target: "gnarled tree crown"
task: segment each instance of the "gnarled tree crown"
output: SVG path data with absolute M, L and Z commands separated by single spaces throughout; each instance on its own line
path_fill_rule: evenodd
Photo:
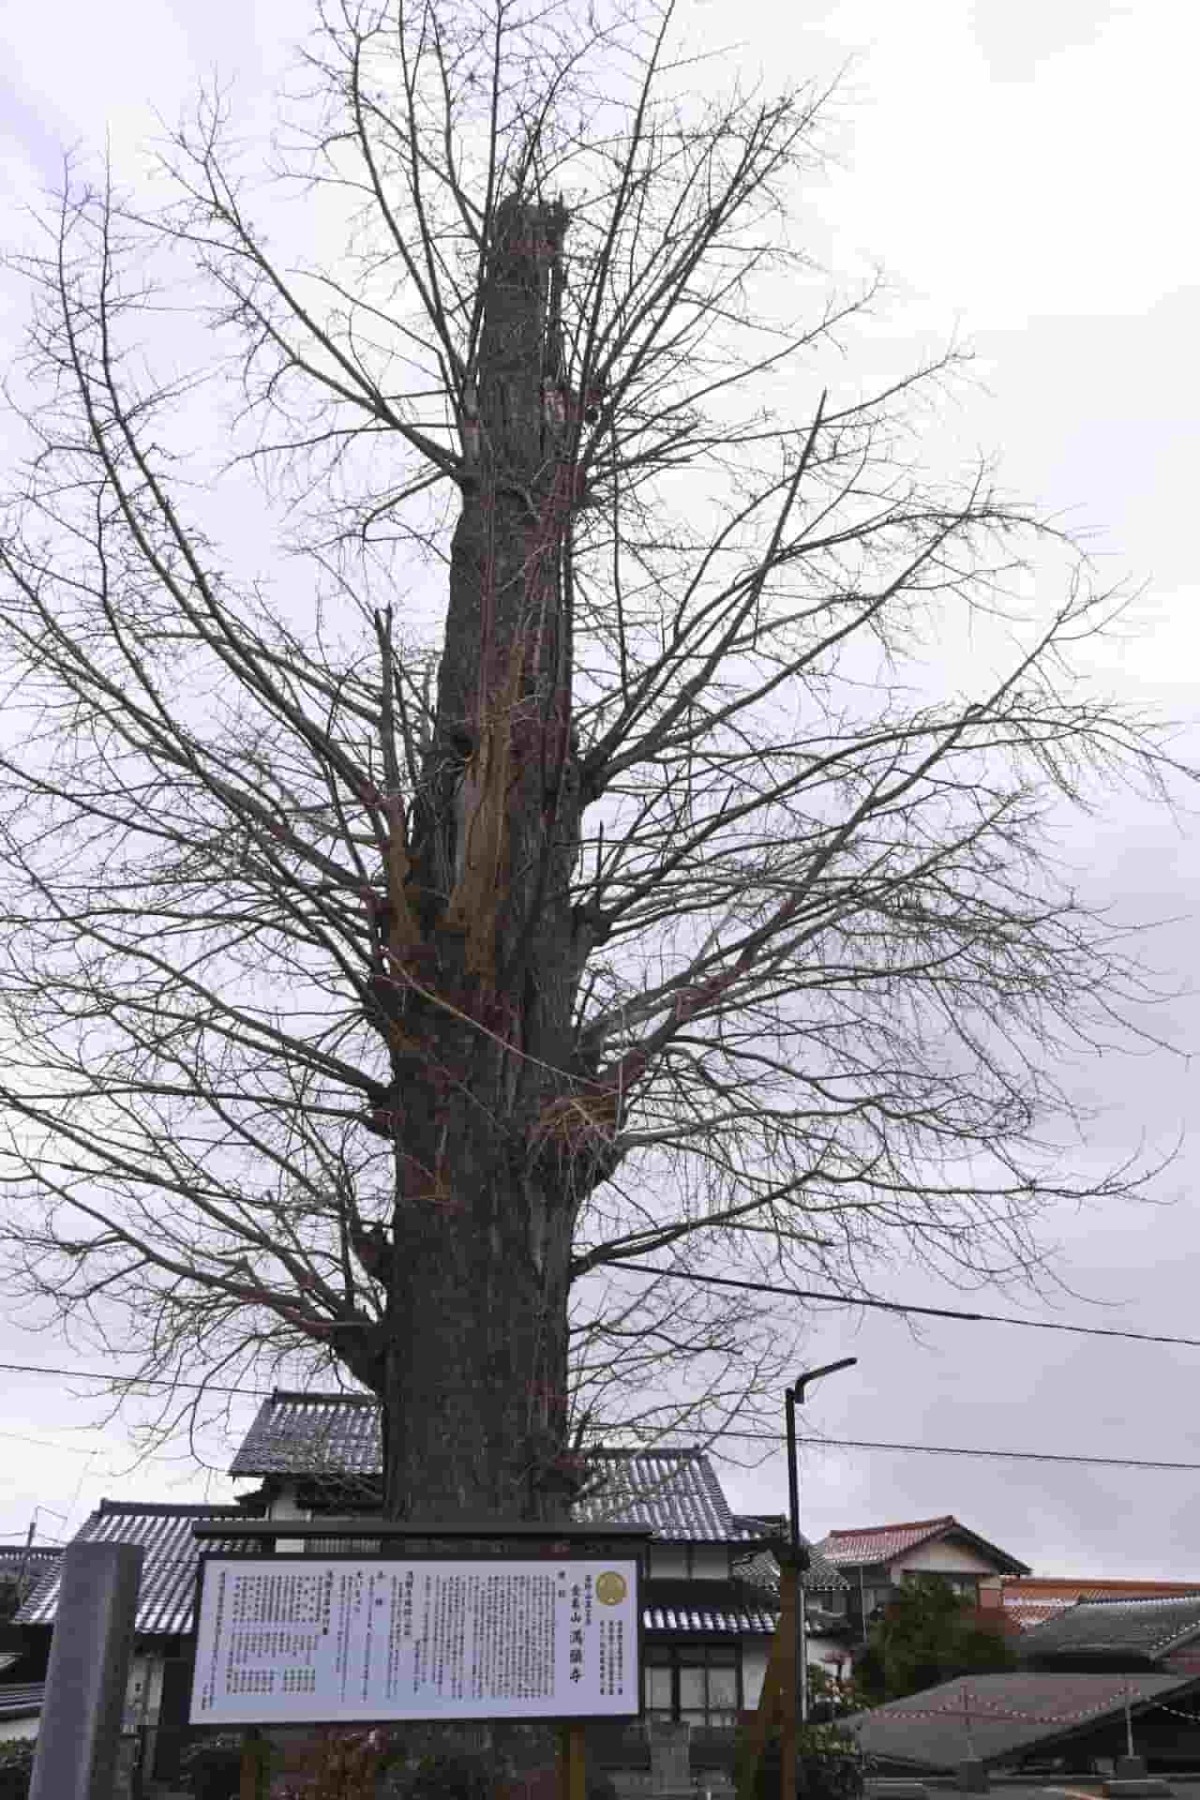
M 1144 1170 L 1072 1175 L 1062 1057 L 1117 1042 L 1147 994 L 1120 938 L 1055 869 L 1046 822 L 1121 781 L 1161 798 L 1169 763 L 1151 726 L 1087 690 L 1072 659 L 1119 609 L 1065 539 L 995 493 L 985 470 L 934 480 L 911 460 L 912 429 L 955 369 L 951 356 L 868 392 L 824 354 L 871 297 L 833 298 L 803 254 L 804 174 L 819 158 L 822 95 L 802 90 L 696 99 L 669 5 L 516 8 L 509 0 L 350 0 L 322 8 L 273 178 L 319 196 L 345 241 L 319 264 L 274 246 L 269 194 L 239 178 L 222 105 L 207 101 L 163 157 L 171 199 L 155 214 L 74 177 L 25 270 L 36 296 L 27 357 L 11 387 L 33 439 L 0 528 L 0 641 L 7 691 L 0 802 L 5 1234 L 13 1278 L 77 1330 L 129 1354 L 126 1375 L 265 1376 L 277 1362 L 336 1370 L 384 1399 L 387 1506 L 553 1514 L 577 1480 L 569 1449 L 599 1431 L 702 1436 L 754 1416 L 795 1345 L 795 1315 L 623 1266 L 823 1282 L 852 1297 L 889 1253 L 915 1254 L 963 1281 L 1036 1274 L 1039 1218 L 1054 1199 L 1136 1191 Z M 251 474 L 278 562 L 261 567 L 228 522 Z M 216 472 L 188 436 L 223 397 L 227 458 Z M 161 332 L 162 305 L 183 297 L 210 363 L 186 367 L 193 337 Z M 199 1404 L 178 1394 L 163 1405 L 163 1431 Z

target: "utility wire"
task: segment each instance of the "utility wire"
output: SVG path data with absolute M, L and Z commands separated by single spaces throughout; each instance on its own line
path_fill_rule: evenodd
M 1023 1318 L 1016 1316 L 919 1305 L 712 1275 L 662 1269 L 654 1266 L 625 1261 L 609 1266 L 651 1276 L 857 1308 L 965 1322 L 983 1322 L 1071 1334 L 1185 1347 L 1200 1348 L 1200 1338 Z M 167 1377 L 115 1376 L 94 1371 L 0 1362 L 0 1372 L 52 1376 L 62 1379 L 82 1379 L 106 1383 L 127 1382 L 131 1389 L 155 1387 L 267 1399 L 275 1389 L 192 1381 Z
M 848 1440 L 802 1436 L 796 1440 L 804 1445 L 971 1457 L 1154 1470 L 1200 1472 L 1200 1462 L 1173 1461 L 1055 1453 L 1017 1451 L 862 1440 Z M 731 1430 L 720 1434 L 725 1437 L 752 1438 L 785 1442 L 784 1434 Z
M 652 1276 L 829 1303 L 845 1307 L 855 1307 L 959 1321 L 996 1323 L 1032 1329 L 1170 1345 L 1200 1348 L 1200 1339 L 1062 1322 L 1026 1319 L 1016 1316 L 942 1308 L 840 1294 L 831 1291 L 811 1290 L 743 1279 L 670 1270 L 633 1262 L 622 1262 L 610 1266 Z
M 164 1387 L 213 1393 L 261 1398 L 269 1398 L 275 1390 L 192 1381 L 170 1377 L 126 1376 L 105 1372 L 0 1362 L 0 1372 L 53 1376 L 62 1379 L 72 1380 L 79 1379 L 94 1381 L 113 1386 L 124 1383 L 132 1390 L 141 1387 Z
M 796 1441 L 805 1445 L 830 1448 L 850 1448 L 900 1453 L 943 1455 L 1075 1465 L 1200 1473 L 1200 1462 L 1191 1462 L 948 1446 L 802 1436 Z M 260 1398 L 268 1398 L 275 1390 L 244 1387 L 221 1386 L 163 1378 L 145 1377 L 140 1384 L 131 1376 L 130 1385 L 159 1385 Z M 0 1372 L 50 1375 L 60 1378 L 108 1382 L 114 1378 L 97 1372 L 0 1362 Z M 718 1434 L 723 1438 L 764 1442 L 785 1442 L 783 1433 L 730 1428 Z M 605 1429 L 603 1421 L 596 1421 L 597 1429 Z M 13 1433 L 0 1433 L 0 1436 L 17 1436 Z

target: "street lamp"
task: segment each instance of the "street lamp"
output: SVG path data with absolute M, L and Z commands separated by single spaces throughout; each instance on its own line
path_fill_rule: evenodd
M 799 1485 L 795 1417 L 797 1404 L 803 1405 L 808 1385 L 819 1378 L 855 1365 L 858 1358 L 849 1357 L 801 1374 L 785 1392 L 785 1406 L 788 1462 L 790 1547 L 795 1583 L 796 1666 L 798 1671 L 801 1724 L 807 1724 L 809 1713 L 805 1591 L 802 1577 L 810 1565 L 809 1551 L 801 1545 L 799 1525 Z

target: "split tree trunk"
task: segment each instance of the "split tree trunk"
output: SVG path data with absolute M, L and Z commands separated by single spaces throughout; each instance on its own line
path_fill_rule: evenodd
M 373 1002 L 391 1051 L 392 1087 L 374 1122 L 395 1143 L 396 1191 L 390 1258 L 387 1338 L 368 1375 L 383 1402 L 387 1516 L 549 1518 L 561 1515 L 570 1489 L 564 1454 L 569 1256 L 576 1205 L 569 1113 L 555 1113 L 570 1085 L 571 1014 L 582 954 L 568 895 L 582 812 L 571 720 L 570 622 L 564 606 L 563 564 L 577 492 L 578 425 L 563 377 L 558 308 L 565 212 L 510 199 L 497 208 L 476 368 L 464 379 L 459 399 L 463 454 L 462 509 L 452 546 L 449 604 L 434 735 L 410 822 L 396 805 Z

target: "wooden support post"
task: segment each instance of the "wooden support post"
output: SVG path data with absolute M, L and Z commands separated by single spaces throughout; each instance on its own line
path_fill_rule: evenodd
M 751 1715 L 738 1750 L 737 1800 L 753 1800 L 758 1773 L 772 1729 L 779 1729 L 781 1737 L 781 1800 L 795 1800 L 797 1671 L 796 1667 L 797 1571 L 781 1562 L 781 1608 L 757 1707 Z
M 558 1788 L 559 1800 L 586 1800 L 586 1770 L 584 1725 L 579 1722 L 571 1722 L 562 1726 L 559 1733 Z
M 796 1779 L 798 1744 L 797 1721 L 798 1682 L 800 1674 L 797 1652 L 797 1633 L 799 1622 L 799 1570 L 794 1560 L 781 1571 L 781 1598 L 783 1602 L 779 1624 L 781 1661 L 780 1674 L 781 1727 L 780 1734 L 781 1765 L 780 1800 L 796 1800 Z
M 251 1727 L 244 1734 L 242 1744 L 239 1791 L 238 1800 L 267 1800 L 268 1788 L 268 1747 L 259 1728 Z

